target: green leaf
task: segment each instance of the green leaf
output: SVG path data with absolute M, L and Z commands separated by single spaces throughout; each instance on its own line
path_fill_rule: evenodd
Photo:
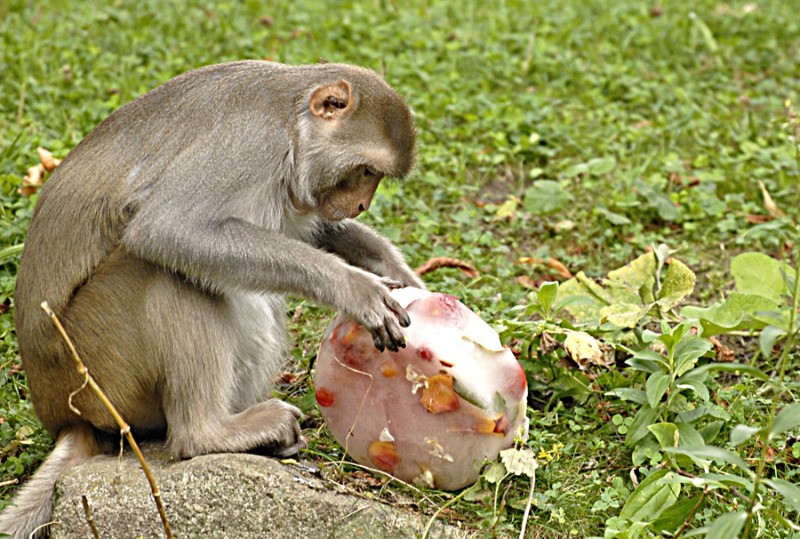
M 590 303 L 567 307 L 568 312 L 581 324 L 591 324 L 597 327 L 606 319 L 620 327 L 634 327 L 638 321 L 647 315 L 654 301 L 652 290 L 655 283 L 656 257 L 653 253 L 647 253 L 637 258 L 627 265 L 609 272 L 608 278 L 602 280 L 602 286 L 587 277 L 583 272 L 579 272 L 575 277 L 561 284 L 559 290 L 559 300 L 572 296 L 586 296 L 592 299 Z
M 613 225 L 617 226 L 631 224 L 632 221 L 627 217 L 621 214 L 616 213 L 611 211 L 606 208 L 602 207 L 596 207 L 593 211 L 594 214 L 603 216 Z
M 706 464 L 703 461 L 717 460 L 734 465 L 745 471 L 749 471 L 749 467 L 745 461 L 734 452 L 713 446 L 704 445 L 693 447 L 674 447 L 664 448 L 667 452 L 685 455 L 702 464 Z
M 606 157 L 592 159 L 586 163 L 589 173 L 596 176 L 603 175 L 611 172 L 616 166 L 617 162 L 614 156 L 604 156 Z
M 694 289 L 696 278 L 695 274 L 683 263 L 679 260 L 673 258 L 670 263 L 660 291 L 657 300 L 658 305 L 664 310 L 669 310 L 673 308 L 688 295 L 691 294 Z
M 667 390 L 670 386 L 671 381 L 671 377 L 669 374 L 662 372 L 656 372 L 649 376 L 646 382 L 646 393 L 649 404 L 651 408 L 656 408 L 656 407 Z
M 542 215 L 558 211 L 566 207 L 572 199 L 572 195 L 568 192 L 564 190 L 558 182 L 550 180 L 536 180 L 531 187 L 527 189 L 524 195 L 523 200 L 525 207 L 531 214 L 538 215 Z
M 600 309 L 608 304 L 614 299 L 608 296 L 603 288 L 586 276 L 583 272 L 579 272 L 575 277 L 560 284 L 558 295 L 558 304 L 565 303 L 564 307 L 575 319 L 578 324 L 590 324 L 594 326 L 600 326 Z M 579 298 L 582 300 L 574 304 L 565 304 L 573 298 Z
M 753 329 L 761 329 L 770 323 L 769 318 L 755 314 L 759 311 L 771 311 L 779 308 L 778 303 L 764 296 L 732 292 L 723 304 L 716 304 L 706 308 L 687 306 L 681 309 L 680 315 L 685 318 L 699 320 L 703 328 L 703 336 L 707 337 L 736 330 Z
M 703 438 L 697 430 L 693 426 L 688 423 L 676 423 L 679 435 L 679 446 L 684 447 L 696 447 L 705 445 Z
M 783 408 L 776 416 L 769 435 L 772 437 L 797 427 L 800 426 L 800 403 L 794 403 Z
M 519 450 L 514 447 L 500 451 L 499 455 L 503 464 L 508 472 L 517 475 L 525 475 L 529 477 L 534 477 L 535 471 L 538 467 L 538 463 L 534 457 L 532 450 L 528 449 Z
M 793 508 L 796 512 L 800 513 L 800 487 L 785 480 L 774 478 L 776 479 L 766 479 L 763 481 L 783 496 L 785 502 Z
M 655 299 L 652 294 L 652 289 L 655 284 L 656 256 L 652 253 L 645 253 L 623 267 L 608 272 L 608 280 L 604 281 L 617 302 L 621 302 L 641 305 L 652 303 Z M 642 290 L 646 291 L 645 295 L 640 294 Z
M 651 207 L 655 209 L 662 220 L 669 221 L 674 221 L 678 216 L 678 210 L 673 202 L 667 194 L 651 190 L 646 197 L 647 201 Z
M 680 492 L 680 484 L 662 483 L 660 479 L 676 475 L 672 470 L 662 469 L 654 472 L 642 481 L 629 498 L 620 512 L 620 517 L 635 522 L 649 522 L 657 518 L 664 509 L 675 503 Z
M 616 388 L 605 393 L 606 396 L 615 396 L 624 400 L 631 401 L 642 405 L 647 404 L 647 399 L 645 391 L 637 388 L 631 388 L 619 387 L 621 388 Z
M 634 418 L 629 428 L 625 441 L 626 445 L 633 445 L 640 440 L 649 434 L 648 426 L 652 424 L 658 415 L 658 410 L 651 408 L 648 404 L 639 409 Z
M 787 264 L 776 260 L 761 252 L 749 252 L 738 255 L 732 259 L 730 265 L 736 288 L 741 293 L 761 296 L 770 300 L 777 304 L 782 304 L 789 291 L 780 269 L 787 273 L 794 273 L 793 269 Z
M 506 201 L 501 204 L 498 208 L 495 213 L 495 219 L 499 220 L 508 218 L 513 216 L 516 213 L 520 200 L 513 196 L 509 196 Z
M 650 306 L 645 306 L 623 303 L 617 303 L 602 308 L 600 311 L 601 317 L 601 322 L 607 321 L 621 328 L 634 328 L 641 319 L 645 317 L 650 309 Z
M 693 372 L 699 373 L 718 370 L 726 372 L 745 373 L 758 378 L 764 381 L 769 381 L 770 379 L 767 375 L 758 369 L 749 365 L 740 363 L 710 363 L 696 368 Z
M 716 439 L 726 422 L 721 420 L 712 421 L 700 428 L 699 431 L 703 441 L 703 444 L 710 444 Z
M 740 487 L 747 491 L 752 491 L 754 486 L 752 482 L 738 475 L 715 473 L 710 472 L 701 474 L 697 477 L 699 477 L 710 484 L 733 485 Z
M 778 339 L 781 339 L 787 335 L 787 331 L 784 329 L 774 325 L 769 325 L 762 330 L 759 339 L 759 347 L 764 358 L 770 358 L 773 353 L 773 348 Z
M 738 424 L 732 430 L 730 436 L 730 441 L 733 446 L 737 447 L 762 430 L 762 427 L 754 427 Z
M 666 367 L 666 362 L 665 358 L 655 351 L 648 349 L 644 349 L 639 351 L 625 362 L 632 367 L 642 371 L 652 373 L 662 371 L 662 366 Z
M 554 281 L 549 281 L 542 283 L 537 294 L 538 300 L 548 318 L 551 312 L 551 308 L 558 292 L 559 283 Z
M 745 523 L 746 519 L 746 513 L 742 511 L 736 511 L 738 512 L 728 513 L 721 516 L 714 521 L 710 527 L 705 539 L 733 539 L 737 538 Z
M 649 431 L 653 433 L 662 448 L 676 446 L 678 441 L 678 427 L 672 423 L 663 422 L 647 426 Z
M 508 473 L 503 463 L 498 462 L 491 463 L 483 474 L 483 477 L 490 483 L 498 483 L 504 479 Z
M 711 349 L 713 345 L 708 339 L 701 338 L 693 336 L 689 336 L 680 341 L 675 348 L 675 370 L 678 377 L 692 369 L 700 357 L 701 357 Z
M 672 535 L 681 527 L 697 505 L 701 498 L 700 494 L 693 497 L 680 500 L 664 510 L 658 518 L 652 522 L 651 527 L 657 533 Z M 698 510 L 702 508 L 703 502 L 700 507 Z
M 705 402 L 709 401 L 710 394 L 704 382 L 705 377 L 702 372 L 698 375 L 693 369 L 676 380 L 675 386 L 679 388 L 691 388 L 695 393 L 699 397 Z

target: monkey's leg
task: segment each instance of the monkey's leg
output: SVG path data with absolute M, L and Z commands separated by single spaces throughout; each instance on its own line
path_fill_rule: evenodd
M 167 425 L 168 442 L 173 452 L 185 458 L 206 453 L 240 451 L 266 446 L 280 456 L 296 453 L 304 444 L 298 423 L 301 413 L 297 408 L 269 396 L 269 384 L 281 357 L 284 337 L 283 303 L 272 298 L 243 295 L 209 294 L 163 271 L 151 286 L 146 308 L 153 342 L 163 353 L 163 407 Z
M 89 370 L 134 431 L 166 432 L 172 451 L 185 457 L 214 452 L 241 451 L 266 445 L 279 454 L 291 454 L 303 446 L 298 423 L 299 409 L 269 397 L 269 385 L 281 356 L 284 326 L 276 312 L 283 313 L 282 303 L 244 296 L 230 297 L 201 290 L 173 273 L 144 262 L 119 249 L 105 259 L 91 278 L 80 288 L 63 315 L 66 327 Z M 67 405 L 68 394 L 83 382 L 75 373 L 71 382 L 58 384 L 59 395 L 49 395 L 42 407 L 58 409 L 49 414 L 57 425 L 81 420 L 107 431 L 119 430 L 114 420 L 89 390 L 81 390 L 72 401 L 83 414 L 75 417 Z M 71 365 L 65 352 L 58 365 Z

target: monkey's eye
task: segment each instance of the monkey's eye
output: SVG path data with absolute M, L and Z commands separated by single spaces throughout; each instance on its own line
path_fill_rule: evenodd
M 364 170 L 364 175 L 370 177 L 379 175 L 377 174 L 379 173 L 369 167 L 365 167 Z

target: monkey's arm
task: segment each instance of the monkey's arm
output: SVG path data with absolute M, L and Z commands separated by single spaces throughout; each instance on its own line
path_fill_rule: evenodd
M 294 293 L 323 303 L 345 312 L 372 332 L 377 348 L 396 350 L 405 343 L 400 327 L 409 324 L 408 316 L 378 276 L 348 264 L 338 256 L 323 252 L 314 246 L 237 218 L 232 218 L 202 222 L 191 214 L 184 215 L 184 226 L 175 226 L 176 217 L 140 212 L 129 225 L 123 240 L 128 252 L 142 259 L 177 272 L 216 291 L 247 290 L 262 293 Z
M 316 238 L 317 246 L 342 258 L 348 263 L 382 277 L 387 277 L 399 282 L 404 286 L 414 286 L 419 288 L 426 289 L 424 283 L 409 267 L 398 250 L 392 243 L 369 227 L 355 220 L 348 220 L 339 222 L 324 222 Z

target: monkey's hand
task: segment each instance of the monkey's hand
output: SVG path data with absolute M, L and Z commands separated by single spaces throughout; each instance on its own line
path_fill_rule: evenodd
M 381 278 L 366 272 L 355 270 L 350 282 L 351 296 L 342 307 L 347 314 L 371 333 L 376 348 L 381 352 L 387 349 L 395 352 L 405 347 L 405 339 L 400 327 L 409 327 L 410 319 L 404 309 L 391 295 L 391 289 L 398 288 L 403 285 L 393 279 Z

